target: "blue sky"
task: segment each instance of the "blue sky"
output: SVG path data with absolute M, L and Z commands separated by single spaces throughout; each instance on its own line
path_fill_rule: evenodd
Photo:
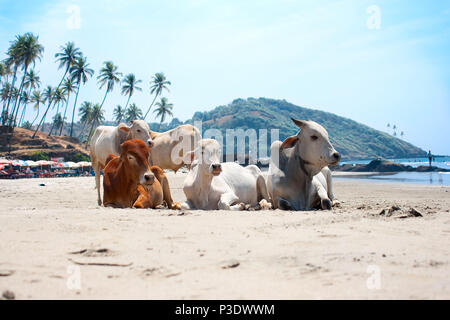
M 171 0 L 160 1 L 128 0 L 15 1 L 0 0 L 0 59 L 4 58 L 9 42 L 18 34 L 30 31 L 38 35 L 45 48 L 44 58 L 36 67 L 39 71 L 43 85 L 57 85 L 63 73 L 54 62 L 54 55 L 66 41 L 74 41 L 87 57 L 97 76 L 103 61 L 112 60 L 124 74 L 133 72 L 142 82 L 143 91 L 136 93 L 132 100 L 143 109 L 150 104 L 149 81 L 155 72 L 163 71 L 172 82 L 171 93 L 165 94 L 174 105 L 174 115 L 184 121 L 196 111 L 209 110 L 218 105 L 228 104 L 236 98 L 261 97 L 285 99 L 297 105 L 332 112 L 355 120 L 385 132 L 387 123 L 396 124 L 405 134 L 405 140 L 438 154 L 450 154 L 449 132 L 450 110 L 450 1 L 409 1 L 405 0 L 373 1 L 358 0 L 330 1 L 261 0 L 257 1 Z M 101 102 L 104 92 L 97 89 L 97 81 L 93 78 L 81 90 L 80 101 Z M 118 104 L 125 105 L 126 99 L 117 87 L 105 102 L 106 118 L 112 118 L 112 110 Z M 80 11 L 80 26 L 67 24 L 72 15 L 67 9 L 75 5 Z

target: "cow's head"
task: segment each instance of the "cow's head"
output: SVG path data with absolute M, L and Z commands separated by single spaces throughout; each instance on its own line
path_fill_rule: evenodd
M 138 183 L 144 185 L 150 185 L 154 183 L 155 177 L 153 173 L 150 169 L 148 160 L 149 156 L 149 148 L 147 144 L 143 141 L 138 139 L 131 139 L 133 140 L 128 140 L 121 144 L 121 151 L 120 158 L 123 163 L 125 167 L 126 172 Z
M 214 176 L 218 176 L 222 171 L 222 167 L 220 162 L 221 154 L 221 149 L 220 145 L 216 140 L 212 139 L 202 139 L 199 143 L 197 148 L 193 151 L 187 152 L 185 158 L 185 163 L 192 164 L 192 166 L 198 165 L 200 170 L 206 173 Z
M 340 155 L 334 148 L 330 142 L 327 131 L 319 124 L 313 121 L 298 120 L 291 118 L 294 123 L 301 129 L 297 134 L 286 139 L 281 146 L 282 149 L 295 147 L 293 151 L 295 155 L 302 159 L 304 164 L 314 172 L 317 172 L 326 166 L 337 164 L 340 160 Z
M 130 127 L 123 123 L 119 124 L 119 129 L 127 133 L 127 140 L 134 139 L 139 139 L 147 143 L 149 147 L 152 147 L 154 143 L 150 135 L 150 130 L 148 124 L 143 120 L 135 120 L 131 121 Z

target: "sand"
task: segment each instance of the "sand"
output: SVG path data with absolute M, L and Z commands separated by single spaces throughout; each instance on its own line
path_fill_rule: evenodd
M 85 178 L 37 179 L 8 181 L 0 179 L 0 295 L 7 289 L 20 299 L 294 299 L 450 299 L 450 187 L 357 181 L 335 181 L 335 192 L 342 205 L 330 211 L 291 212 L 275 211 L 254 212 L 141 210 L 101 208 L 97 206 L 93 177 Z M 181 187 L 185 174 L 169 175 L 173 198 L 178 201 L 185 199 Z M 395 205 L 402 208 L 391 215 L 379 215 L 380 211 Z M 422 217 L 409 216 L 407 212 L 412 207 L 421 213 Z

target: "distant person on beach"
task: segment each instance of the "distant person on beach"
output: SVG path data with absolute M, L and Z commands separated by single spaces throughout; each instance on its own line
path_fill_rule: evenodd
M 429 165 L 431 168 L 432 159 L 432 155 L 430 150 L 429 149 L 428 154 Z

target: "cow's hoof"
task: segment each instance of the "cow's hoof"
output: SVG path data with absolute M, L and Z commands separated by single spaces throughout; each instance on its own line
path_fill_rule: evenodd
M 101 206 L 102 206 L 102 201 L 100 200 L 98 200 L 98 205 Z
M 321 202 L 321 206 L 323 210 L 331 210 L 332 204 L 330 200 L 328 199 L 322 199 Z
M 175 202 L 177 203 L 172 204 L 172 210 L 181 210 L 182 206 L 183 205 L 179 202 Z
M 341 205 L 340 201 L 339 201 L 335 199 L 333 200 L 332 201 L 332 207 L 340 207 Z
M 266 200 L 264 199 L 262 199 L 259 203 L 260 210 L 268 210 L 272 209 L 272 204 Z
M 291 206 L 290 202 L 284 199 L 279 198 L 278 201 L 278 207 L 282 210 L 293 210 L 292 206 Z

